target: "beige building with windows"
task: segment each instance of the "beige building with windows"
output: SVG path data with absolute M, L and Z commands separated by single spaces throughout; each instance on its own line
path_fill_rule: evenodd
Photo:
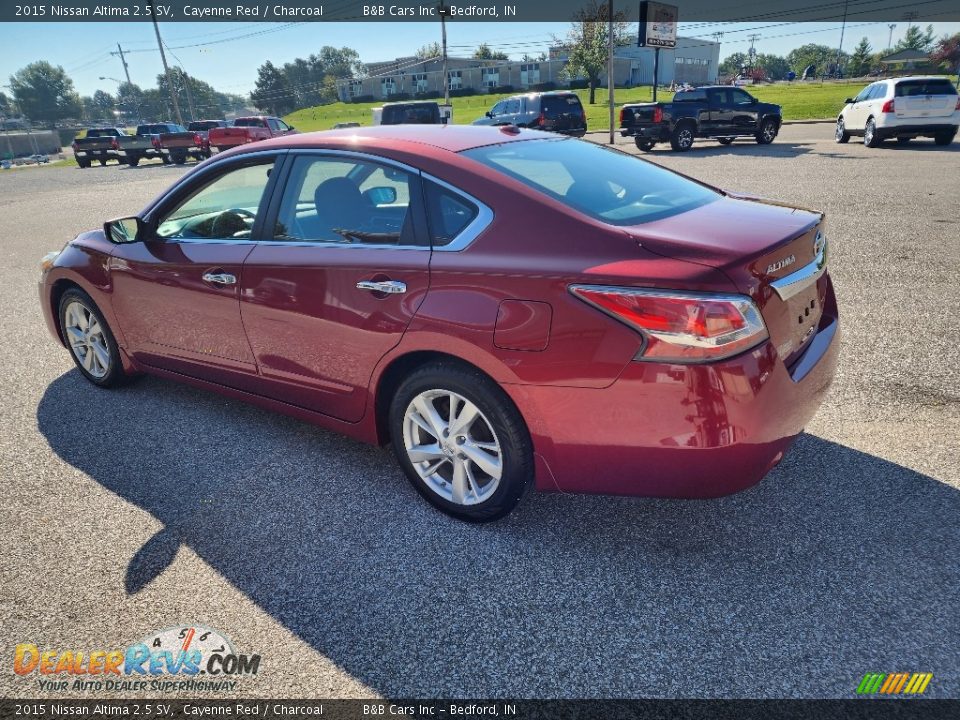
M 471 89 L 479 93 L 507 86 L 519 92 L 552 84 L 561 89 L 570 83 L 563 75 L 568 55 L 564 48 L 551 48 L 547 59 L 538 61 L 490 60 L 448 57 L 447 66 L 451 91 Z M 371 97 L 377 100 L 389 100 L 393 95 L 413 96 L 444 92 L 441 58 L 419 60 L 413 56 L 389 61 L 367 64 L 367 77 L 337 80 L 338 98 L 346 103 L 357 97 Z M 659 85 L 684 82 L 696 85 L 715 83 L 718 75 L 720 43 L 698 38 L 679 38 L 675 49 L 660 50 Z M 614 82 L 618 86 L 652 85 L 654 69 L 654 49 L 624 46 L 616 49 L 614 61 Z

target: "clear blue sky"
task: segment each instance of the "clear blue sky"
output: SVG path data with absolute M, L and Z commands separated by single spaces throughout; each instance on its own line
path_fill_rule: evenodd
M 161 23 L 164 43 L 172 49 L 167 60 L 222 91 L 246 94 L 253 88 L 257 67 L 268 59 L 278 64 L 309 55 L 325 45 L 353 47 L 367 63 L 412 54 L 422 45 L 440 40 L 439 23 L 308 23 L 296 24 L 250 23 Z M 115 92 L 117 83 L 99 77 L 123 78 L 120 59 L 109 55 L 119 39 L 127 55 L 132 81 L 143 87 L 153 87 L 162 68 L 151 23 L 10 23 L 0 26 L 3 48 L 0 54 L 0 85 L 9 84 L 9 75 L 30 62 L 43 59 L 65 68 L 79 93 L 90 96 L 97 88 Z M 810 41 L 836 47 L 840 40 L 840 23 L 747 24 L 743 23 L 680 23 L 681 35 L 710 37 L 712 32 L 723 31 L 721 58 L 749 47 L 748 34 L 758 33 L 757 52 L 783 54 Z M 525 52 L 534 55 L 546 49 L 553 35 L 564 36 L 568 23 L 475 23 L 452 21 L 447 23 L 450 54 L 468 56 L 483 42 L 518 59 Z M 886 23 L 848 23 L 843 46 L 848 51 L 865 35 L 876 50 L 887 48 L 889 30 Z M 960 23 L 933 23 L 937 36 L 960 32 Z M 893 33 L 894 45 L 906 30 L 906 21 L 899 21 Z

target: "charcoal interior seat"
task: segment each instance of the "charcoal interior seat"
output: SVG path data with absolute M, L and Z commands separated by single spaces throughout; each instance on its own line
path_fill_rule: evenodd
M 340 241 L 346 240 L 343 235 L 333 231 L 337 229 L 346 230 L 360 230 L 369 219 L 371 207 L 362 195 L 358 187 L 348 178 L 339 177 L 326 180 L 318 185 L 314 194 L 316 213 L 316 227 L 321 235 L 313 239 Z

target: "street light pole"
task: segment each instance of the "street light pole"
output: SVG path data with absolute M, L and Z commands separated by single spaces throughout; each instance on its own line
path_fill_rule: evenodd
M 608 67 L 607 71 L 608 77 L 609 142 L 610 146 L 615 144 L 614 125 L 615 110 L 614 89 L 614 29 L 613 6 L 613 0 L 608 0 L 607 10 L 608 14 Z
M 450 106 L 450 92 L 448 71 L 447 58 L 447 38 L 445 24 L 445 20 L 447 11 L 443 4 L 443 0 L 440 0 L 439 9 L 441 22 L 442 44 L 442 68 L 444 84 L 444 105 Z

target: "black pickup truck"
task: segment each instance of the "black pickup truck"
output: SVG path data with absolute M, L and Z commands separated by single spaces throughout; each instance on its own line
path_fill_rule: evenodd
M 690 150 L 695 138 L 714 138 L 723 144 L 731 144 L 736 137 L 752 137 L 760 144 L 769 144 L 777 137 L 782 121 L 781 106 L 761 102 L 739 87 L 729 86 L 708 86 L 676 93 L 671 103 L 641 103 L 624 105 L 620 113 L 621 136 L 634 136 L 637 147 L 645 151 L 651 150 L 656 143 L 669 141 L 674 151 Z
M 87 129 L 83 138 L 78 138 L 73 141 L 72 146 L 77 164 L 81 168 L 88 168 L 95 159 L 102 165 L 106 165 L 107 161 L 112 159 L 119 161 L 119 142 L 121 138 L 129 137 L 125 131 L 118 128 L 111 127 L 107 128 L 93 128 Z

